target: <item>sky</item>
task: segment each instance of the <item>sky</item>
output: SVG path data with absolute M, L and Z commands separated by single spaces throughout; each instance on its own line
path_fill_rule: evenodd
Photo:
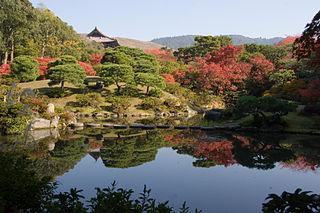
M 79 33 L 90 33 L 96 25 L 103 33 L 111 37 L 122 37 L 146 41 L 162 37 L 185 35 L 222 35 L 237 34 L 247 36 L 254 38 L 260 37 L 264 38 L 279 37 L 284 37 L 288 35 L 298 35 L 303 31 L 306 24 L 310 22 L 314 16 L 320 9 L 320 0 L 30 0 L 34 6 L 44 5 L 53 12 L 61 19 L 69 24 Z

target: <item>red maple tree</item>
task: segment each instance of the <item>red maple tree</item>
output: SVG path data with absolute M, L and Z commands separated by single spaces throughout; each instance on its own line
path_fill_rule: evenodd
M 151 48 L 153 49 L 149 49 L 145 50 L 145 52 L 156 56 L 158 59 L 169 60 L 175 61 L 177 60 L 174 56 L 172 51 L 156 48 Z
M 89 76 L 93 76 L 96 75 L 96 72 L 91 65 L 80 61 L 77 63 L 85 70 L 87 75 Z
M 0 67 L 0 75 L 9 75 L 10 71 L 11 71 L 10 66 L 9 64 L 2 64 Z
M 165 78 L 166 79 L 163 81 L 173 83 L 175 82 L 175 80 L 173 76 L 174 75 L 168 74 L 161 74 L 159 75 Z
M 100 54 L 95 53 L 91 54 L 91 59 L 89 61 L 92 66 L 100 64 L 102 58 L 104 54 L 105 53 L 101 54 Z
M 40 79 L 44 80 L 46 79 L 47 71 L 48 71 L 47 68 L 48 63 L 57 59 L 58 58 L 42 57 L 44 58 L 38 57 L 40 58 L 34 58 L 38 61 L 39 65 L 39 71 Z

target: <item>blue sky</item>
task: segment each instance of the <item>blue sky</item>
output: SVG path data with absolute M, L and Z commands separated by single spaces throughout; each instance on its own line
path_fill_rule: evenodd
M 306 24 L 310 22 L 315 14 L 320 10 L 320 0 L 219 0 L 30 0 L 36 8 L 40 2 L 42 3 L 64 21 L 73 26 L 78 33 L 88 33 L 96 26 L 107 35 L 113 37 L 123 37 L 147 41 L 156 38 L 168 36 L 188 35 L 192 34 L 203 35 L 213 35 L 240 34 L 245 36 L 269 38 L 278 36 L 283 37 L 287 35 L 296 35 L 302 32 Z

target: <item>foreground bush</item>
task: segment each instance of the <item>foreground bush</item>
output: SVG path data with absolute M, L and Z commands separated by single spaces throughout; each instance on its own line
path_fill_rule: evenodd
M 2 172 L 0 174 L 0 212 L 49 212 L 53 213 L 58 212 L 75 212 L 79 213 L 86 212 L 91 212 L 95 213 L 104 212 L 124 212 L 128 213 L 141 212 L 173 212 L 173 208 L 168 205 L 169 201 L 157 203 L 155 199 L 150 197 L 151 191 L 144 186 L 143 192 L 138 196 L 134 196 L 134 191 L 130 189 L 117 188 L 114 181 L 111 186 L 103 189 L 97 188 L 96 196 L 88 200 L 89 208 L 85 207 L 83 200 L 84 196 L 80 194 L 83 190 L 78 190 L 72 187 L 69 192 L 56 193 L 56 183 L 49 183 L 50 177 L 45 177 L 40 180 L 32 169 L 32 162 L 25 156 L 19 156 L 15 153 L 0 153 L 0 168 Z M 179 212 L 188 212 L 189 209 L 184 202 Z M 133 200 L 132 196 L 139 197 Z

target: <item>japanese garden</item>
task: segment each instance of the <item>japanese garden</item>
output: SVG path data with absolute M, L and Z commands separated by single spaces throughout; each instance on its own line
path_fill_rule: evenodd
M 308 22 L 300 35 L 287 36 L 272 44 L 244 43 L 238 44 L 231 36 L 197 35 L 189 46 L 174 47 L 148 42 L 132 43 L 109 36 L 93 25 L 91 32 L 82 35 L 48 8 L 36 7 L 27 0 L 0 0 L 0 212 L 320 212 L 319 168 L 320 164 L 320 11 Z

